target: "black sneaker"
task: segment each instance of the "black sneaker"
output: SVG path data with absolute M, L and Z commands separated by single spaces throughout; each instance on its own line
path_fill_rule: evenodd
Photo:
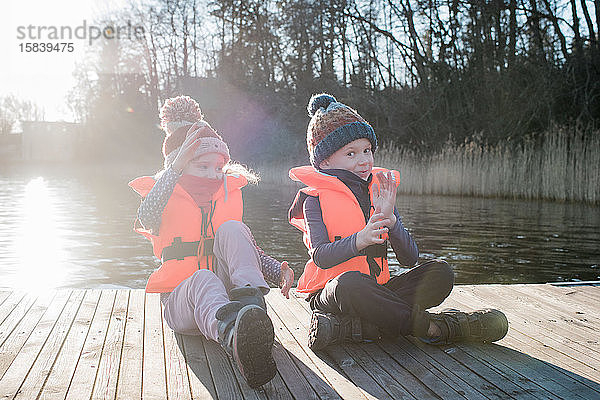
M 508 321 L 504 313 L 495 309 L 487 309 L 470 312 L 463 312 L 453 309 L 447 309 L 440 313 L 430 314 L 430 320 L 436 324 L 440 329 L 442 333 L 439 337 L 431 338 L 420 338 L 425 342 L 432 344 L 448 344 L 458 342 L 469 342 L 490 343 L 501 339 L 507 334 L 508 328 Z
M 339 315 L 317 311 L 313 311 L 311 320 L 311 324 L 309 334 L 309 347 L 313 350 L 320 350 L 330 345 L 345 342 L 361 342 L 369 340 L 378 340 L 381 336 L 379 329 L 375 326 L 357 317 L 353 317 L 345 315 Z
M 257 388 L 269 382 L 275 375 L 277 371 L 276 365 L 272 355 L 272 350 L 274 339 L 274 329 L 270 319 L 262 308 L 256 305 L 248 305 L 244 306 L 238 302 L 231 302 L 220 308 L 216 313 L 216 317 L 219 321 L 218 331 L 219 335 L 219 342 L 224 349 L 235 361 L 243 377 L 251 388 Z

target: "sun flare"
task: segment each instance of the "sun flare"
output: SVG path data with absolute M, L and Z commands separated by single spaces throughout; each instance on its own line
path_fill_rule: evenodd
M 37 292 L 53 289 L 63 284 L 66 275 L 64 267 L 64 244 L 59 231 L 56 216 L 53 196 L 46 182 L 41 176 L 30 180 L 25 187 L 20 206 L 22 210 L 22 219 L 18 229 L 16 240 L 18 263 L 19 267 L 13 283 L 14 288 L 31 292 Z

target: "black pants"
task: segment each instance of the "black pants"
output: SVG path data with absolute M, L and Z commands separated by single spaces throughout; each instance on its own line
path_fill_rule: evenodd
M 454 273 L 448 263 L 442 260 L 432 260 L 415 267 L 398 276 L 393 277 L 384 285 L 379 285 L 373 277 L 356 271 L 348 271 L 327 282 L 323 289 L 310 297 L 310 304 L 312 309 L 332 313 L 357 316 L 383 329 L 391 335 L 403 335 L 426 336 L 429 325 L 429 314 L 424 310 L 439 305 L 451 292 L 454 282 Z

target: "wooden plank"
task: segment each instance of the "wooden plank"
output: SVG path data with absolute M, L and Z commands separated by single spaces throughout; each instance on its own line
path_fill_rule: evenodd
M 183 345 L 187 366 L 192 398 L 197 399 L 210 399 L 217 398 L 216 392 L 210 371 L 204 347 L 203 341 L 208 340 L 201 336 L 191 336 L 187 335 L 183 337 Z
M 357 363 L 343 346 L 331 346 L 318 353 L 327 353 L 335 363 L 336 367 L 344 373 L 367 398 L 377 398 L 382 399 L 391 397 L 365 370 Z M 286 301 L 282 303 L 289 308 L 292 314 L 297 315 L 303 315 L 305 319 L 304 329 L 305 335 L 304 341 L 307 342 L 308 338 L 308 332 L 307 327 L 309 326 L 310 314 L 306 310 L 303 305 L 299 303 L 297 299 L 289 299 L 293 301 Z
M 481 399 L 485 398 L 482 394 L 478 392 L 440 367 L 438 363 L 426 358 L 411 345 L 401 339 L 396 343 L 386 342 L 382 342 L 381 346 L 389 355 L 406 368 L 425 384 L 440 397 L 449 399 L 466 397 L 470 399 Z
M 0 307 L 6 299 L 10 296 L 13 291 L 0 291 Z
M 489 390 L 490 384 L 477 378 L 477 376 L 470 371 L 463 368 L 458 364 L 452 363 L 452 358 L 442 356 L 446 353 L 440 353 L 440 359 L 433 357 L 427 352 L 423 351 L 424 347 L 417 346 L 412 342 L 401 336 L 397 341 L 400 346 L 415 359 L 421 359 L 425 361 L 424 365 L 431 365 L 439 371 L 442 375 L 446 377 L 445 381 L 452 383 L 452 387 L 460 394 L 470 399 L 481 398 L 493 398 L 492 393 L 495 389 Z
M 25 293 L 19 291 L 17 292 L 11 292 L 9 296 L 4 300 L 0 306 L 0 329 L 5 330 L 1 328 L 4 324 L 4 321 L 10 314 L 14 312 L 17 306 L 25 296 Z M 28 298 L 34 297 L 36 296 L 29 295 Z
M 218 399 L 243 399 L 244 397 L 239 387 L 236 377 L 231 364 L 229 358 L 215 341 L 207 340 L 203 342 L 211 376 L 213 377 Z
M 166 385 L 165 357 L 163 337 L 161 307 L 159 294 L 155 293 L 146 293 L 144 338 L 143 349 L 142 384 L 142 397 L 154 399 L 167 399 Z
M 116 290 L 102 290 L 100 298 L 97 306 L 87 335 L 69 387 L 66 396 L 66 400 L 80 400 L 83 398 L 87 399 L 91 397 L 95 382 L 109 323 L 113 308 L 116 294 Z
M 419 380 L 409 371 L 389 356 L 379 345 L 380 342 L 374 342 L 372 343 L 365 343 L 360 345 L 361 349 L 368 354 L 386 371 L 413 396 L 418 399 L 431 398 L 436 397 L 433 391 L 432 391 Z
M 550 284 L 546 284 L 544 285 L 534 285 L 537 286 L 542 287 L 546 290 L 550 291 L 553 293 L 559 293 L 568 297 L 576 298 L 579 303 L 593 303 L 596 309 L 598 302 L 587 294 L 583 289 L 586 286 L 557 286 Z
M 109 322 L 100 360 L 92 394 L 92 399 L 110 399 L 115 398 L 116 393 L 120 362 L 122 351 L 124 334 L 129 296 L 129 290 L 117 290 L 115 300 Z
M 123 347 L 120 361 L 119 376 L 117 386 L 117 399 L 138 399 L 142 397 L 142 374 L 144 331 L 144 316 L 145 292 L 142 288 L 135 290 L 130 290 L 129 298 L 123 343 Z
M 600 347 L 597 340 L 597 329 L 599 325 L 594 326 L 593 324 L 587 321 L 577 321 L 576 307 L 566 310 L 561 307 L 539 299 L 526 293 L 516 290 L 510 286 L 507 287 L 501 287 L 502 293 L 502 299 L 510 298 L 511 310 L 520 310 L 522 315 L 524 310 L 532 323 L 543 329 L 543 332 L 550 332 L 552 337 L 564 338 L 561 342 L 569 346 L 574 345 L 578 350 L 583 352 L 593 358 L 597 359 L 600 365 L 600 354 L 598 354 Z M 480 293 L 480 297 L 493 298 L 498 299 L 498 289 L 493 286 L 486 288 L 477 288 L 475 294 Z M 555 302 L 555 304 L 561 304 L 561 302 Z
M 259 388 L 255 389 L 257 393 L 261 399 L 275 399 L 290 400 L 294 400 L 294 398 L 282 379 L 281 375 L 278 371 L 271 381 L 268 382 Z M 277 349 L 277 345 L 274 344 L 274 351 L 278 351 Z M 243 379 L 240 372 L 239 379 Z
M 84 296 L 85 292 L 81 290 L 74 290 L 70 297 L 38 355 L 36 360 L 29 372 L 19 391 L 15 394 L 14 399 L 25 399 L 25 400 L 37 398 L 53 366 L 64 341 L 70 329 Z
M 494 302 L 506 314 L 510 321 L 519 323 L 520 331 L 550 346 L 590 368 L 590 372 L 600 377 L 600 372 L 596 366 L 600 366 L 600 357 L 584 344 L 577 342 L 570 338 L 575 338 L 583 340 L 591 336 L 579 335 L 577 327 L 562 327 L 558 325 L 550 325 L 551 321 L 555 321 L 555 315 L 547 315 L 543 308 L 531 306 L 527 300 L 519 296 L 510 296 L 510 301 L 507 301 L 507 296 L 501 296 L 497 295 L 498 288 L 487 287 L 474 287 L 468 290 L 473 295 L 481 299 Z M 545 320 L 540 319 L 545 316 Z
M 13 328 L 10 328 L 11 323 L 4 324 L 4 329 L 0 328 L 0 335 L 7 336 L 1 341 L 0 350 L 0 379 L 4 374 L 16 357 L 29 336 L 39 322 L 42 317 L 51 303 L 56 293 L 53 291 L 42 295 L 36 300 L 26 313 Z M 27 307 L 27 299 L 20 304 L 24 304 L 24 308 L 16 313 L 15 315 L 22 313 Z
M 569 376 L 559 371 L 553 365 L 503 346 L 493 346 L 493 351 L 490 351 L 490 346 L 480 345 L 468 345 L 460 344 L 460 348 L 469 353 L 474 354 L 480 357 L 484 354 L 489 354 L 496 360 L 496 364 L 502 364 L 515 371 L 525 378 L 537 384 L 550 394 L 557 397 L 567 399 L 589 399 L 600 395 L 600 393 L 574 380 Z
M 534 342 L 530 337 L 523 334 L 515 329 L 511 329 L 508 336 L 502 340 L 502 344 L 511 347 L 523 353 L 523 358 L 527 361 L 522 361 L 517 358 L 515 354 L 508 360 L 512 362 L 508 366 L 526 378 L 536 383 L 554 395 L 561 394 L 569 395 L 572 390 L 576 392 L 582 387 L 576 380 L 571 377 L 567 379 L 566 375 L 556 368 L 550 371 L 543 370 L 544 367 L 551 365 L 543 362 L 544 358 L 540 360 L 536 360 L 528 355 L 552 354 L 555 350 L 550 347 L 544 346 Z M 570 360 L 561 354 L 553 360 L 546 360 L 557 362 L 564 364 Z M 504 348 L 500 346 L 494 348 L 498 350 L 490 355 L 497 358 L 502 355 L 497 353 Z M 469 306 L 457 302 L 456 305 L 463 309 Z M 531 368 L 530 363 L 538 362 L 535 368 Z
M 39 353 L 47 339 L 70 296 L 71 290 L 59 291 L 53 299 L 45 313 L 29 336 L 12 363 L 0 380 L 0 398 L 13 398 L 26 378 Z
M 23 317 L 27 314 L 29 310 L 36 300 L 36 296 L 30 294 L 26 296 L 21 296 L 17 295 L 8 299 L 3 310 L 0 310 L 4 316 L 0 325 L 0 344 L 3 344 L 10 336 L 15 328 L 20 322 Z
M 84 298 L 66 338 L 40 395 L 40 399 L 48 400 L 51 399 L 64 399 L 76 367 L 86 338 L 88 334 L 101 292 L 100 290 L 87 290 Z
M 226 353 L 219 344 L 211 340 L 206 340 L 203 342 L 211 375 L 214 379 L 214 383 L 218 398 L 230 399 L 250 399 L 254 400 L 267 398 L 262 391 L 251 389 L 244 380 L 235 363 Z
M 165 350 L 167 393 L 169 399 L 183 399 L 181 400 L 191 399 L 191 391 L 186 362 L 179 345 L 183 346 L 183 341 L 181 335 L 175 334 L 167 325 L 163 320 L 163 333 Z
M 310 314 L 300 305 L 303 300 L 290 296 L 289 300 L 270 294 L 267 297 L 268 301 L 273 304 L 273 308 L 281 320 L 285 325 L 303 351 L 308 357 L 320 377 L 326 382 L 343 398 L 369 398 L 347 378 L 338 369 L 333 367 L 327 363 L 311 350 L 307 347 L 308 337 L 308 327 L 310 320 Z M 297 358 L 303 361 L 304 356 L 299 352 L 294 352 Z M 290 304 L 295 306 L 290 308 Z
M 407 389 L 391 376 L 389 371 L 376 362 L 371 353 L 364 351 L 362 344 L 347 344 L 344 347 L 353 358 L 377 383 L 381 387 L 394 399 L 416 399 Z M 381 351 L 378 347 L 376 350 Z
M 251 400 L 266 400 L 267 398 L 265 393 L 262 388 L 256 389 L 251 389 L 246 383 L 241 374 L 239 370 L 236 366 L 234 361 L 230 359 L 231 363 L 231 367 L 236 380 L 239 386 L 241 392 L 244 399 Z M 219 347 L 223 355 L 227 356 L 225 352 Z
M 419 340 L 415 338 L 403 338 L 399 341 L 405 341 L 406 346 L 413 346 L 422 352 L 427 355 L 427 359 L 439 369 L 443 371 L 444 375 L 449 376 L 451 374 L 460 380 L 459 384 L 455 387 L 460 388 L 464 387 L 463 382 L 472 388 L 489 399 L 504 399 L 511 397 L 508 392 L 503 391 L 502 388 L 487 380 L 476 372 L 479 372 L 468 365 L 464 365 L 453 358 L 437 346 L 424 344 Z M 465 392 L 468 398 L 471 398 L 470 392 Z
M 310 393 L 315 393 L 317 398 L 324 399 L 340 399 L 339 395 L 331 387 L 319 374 L 319 370 L 313 361 L 306 353 L 301 345 L 297 342 L 288 328 L 281 319 L 277 313 L 282 311 L 274 307 L 268 295 L 267 300 L 270 307 L 269 313 L 275 329 L 277 339 L 285 349 L 287 357 L 277 360 L 278 369 L 291 392 L 299 399 L 304 398 L 314 398 Z M 297 373 L 301 374 L 295 379 Z M 292 362 L 290 365 L 288 359 Z
M 587 377 L 585 371 L 582 372 L 578 370 L 580 363 L 576 363 L 569 357 L 552 348 L 532 339 L 528 336 L 520 332 L 511 325 L 508 335 L 502 341 L 498 343 L 520 351 L 525 355 L 533 357 L 537 357 L 542 361 L 552 363 L 548 365 L 553 367 L 558 371 L 568 376 L 573 381 L 595 389 L 600 390 L 600 385 L 594 382 Z M 454 299 L 451 304 L 465 309 L 473 307 L 473 304 L 467 305 L 459 303 Z
M 289 397 L 297 399 L 319 398 L 308 382 L 307 378 L 303 375 L 286 350 L 284 345 L 278 336 L 274 344 L 273 355 L 278 371 L 278 379 L 273 383 L 268 384 L 276 386 L 281 385 L 287 388 L 289 393 Z M 272 321 L 278 320 L 278 318 L 272 310 L 268 310 Z M 269 398 L 272 398 L 273 390 L 266 390 Z M 277 328 L 274 329 L 278 335 Z M 273 323 L 276 327 L 275 322 Z
M 579 373 L 589 376 L 597 375 L 598 371 L 595 368 L 590 366 L 589 356 L 562 344 L 556 338 L 543 332 L 543 329 L 539 329 L 536 325 L 530 318 L 523 314 L 521 309 L 515 308 L 514 304 L 510 303 L 511 299 L 504 299 L 491 293 L 489 296 L 476 293 L 474 287 L 459 287 L 454 289 L 461 301 L 466 306 L 478 308 L 489 307 L 490 303 L 496 305 L 493 307 L 501 309 L 506 314 L 509 321 L 509 330 L 515 330 L 527 336 L 531 346 L 540 347 L 549 347 L 563 354 L 563 364 L 575 369 Z
M 444 352 L 472 370 L 497 387 L 512 398 L 517 399 L 529 400 L 550 399 L 557 399 L 552 394 L 547 392 L 533 382 L 500 363 L 489 354 L 493 352 L 488 349 L 474 357 L 455 345 L 441 348 Z
M 573 322 L 579 325 L 597 327 L 600 323 L 600 315 L 597 313 L 600 312 L 600 305 L 596 304 L 592 307 L 581 302 L 581 298 L 577 296 L 571 296 L 566 294 L 569 292 L 564 292 L 550 285 L 511 285 L 511 289 L 536 300 L 544 304 L 544 308 L 550 310 L 557 309 L 570 316 Z
M 600 302 L 600 286 L 579 286 L 580 292 L 592 299 Z
M 378 358 L 383 358 L 390 357 L 414 376 L 416 377 L 416 381 L 411 379 L 412 385 L 405 387 L 410 391 L 421 394 L 424 389 L 444 398 L 458 398 L 462 396 L 446 384 L 441 378 L 430 373 L 431 365 L 421 357 L 414 358 L 404 351 L 398 342 L 382 341 L 379 347 L 385 352 Z M 308 312 L 311 312 L 307 302 L 302 301 L 298 303 Z M 423 366 L 420 361 L 425 361 Z M 390 354 L 391 351 L 394 355 Z

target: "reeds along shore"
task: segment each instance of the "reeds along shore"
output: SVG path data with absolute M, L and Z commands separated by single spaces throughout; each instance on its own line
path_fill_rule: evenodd
M 554 127 L 536 139 L 517 145 L 503 143 L 493 146 L 479 145 L 472 141 L 461 144 L 448 144 L 438 153 L 426 156 L 420 156 L 413 152 L 390 145 L 385 145 L 375 153 L 375 165 L 399 170 L 401 175 L 399 193 L 422 195 L 432 194 L 555 200 L 600 203 L 600 132 L 568 131 L 560 127 Z M 293 184 L 286 174 L 290 166 L 282 164 L 276 165 L 263 165 L 257 167 L 263 183 Z

